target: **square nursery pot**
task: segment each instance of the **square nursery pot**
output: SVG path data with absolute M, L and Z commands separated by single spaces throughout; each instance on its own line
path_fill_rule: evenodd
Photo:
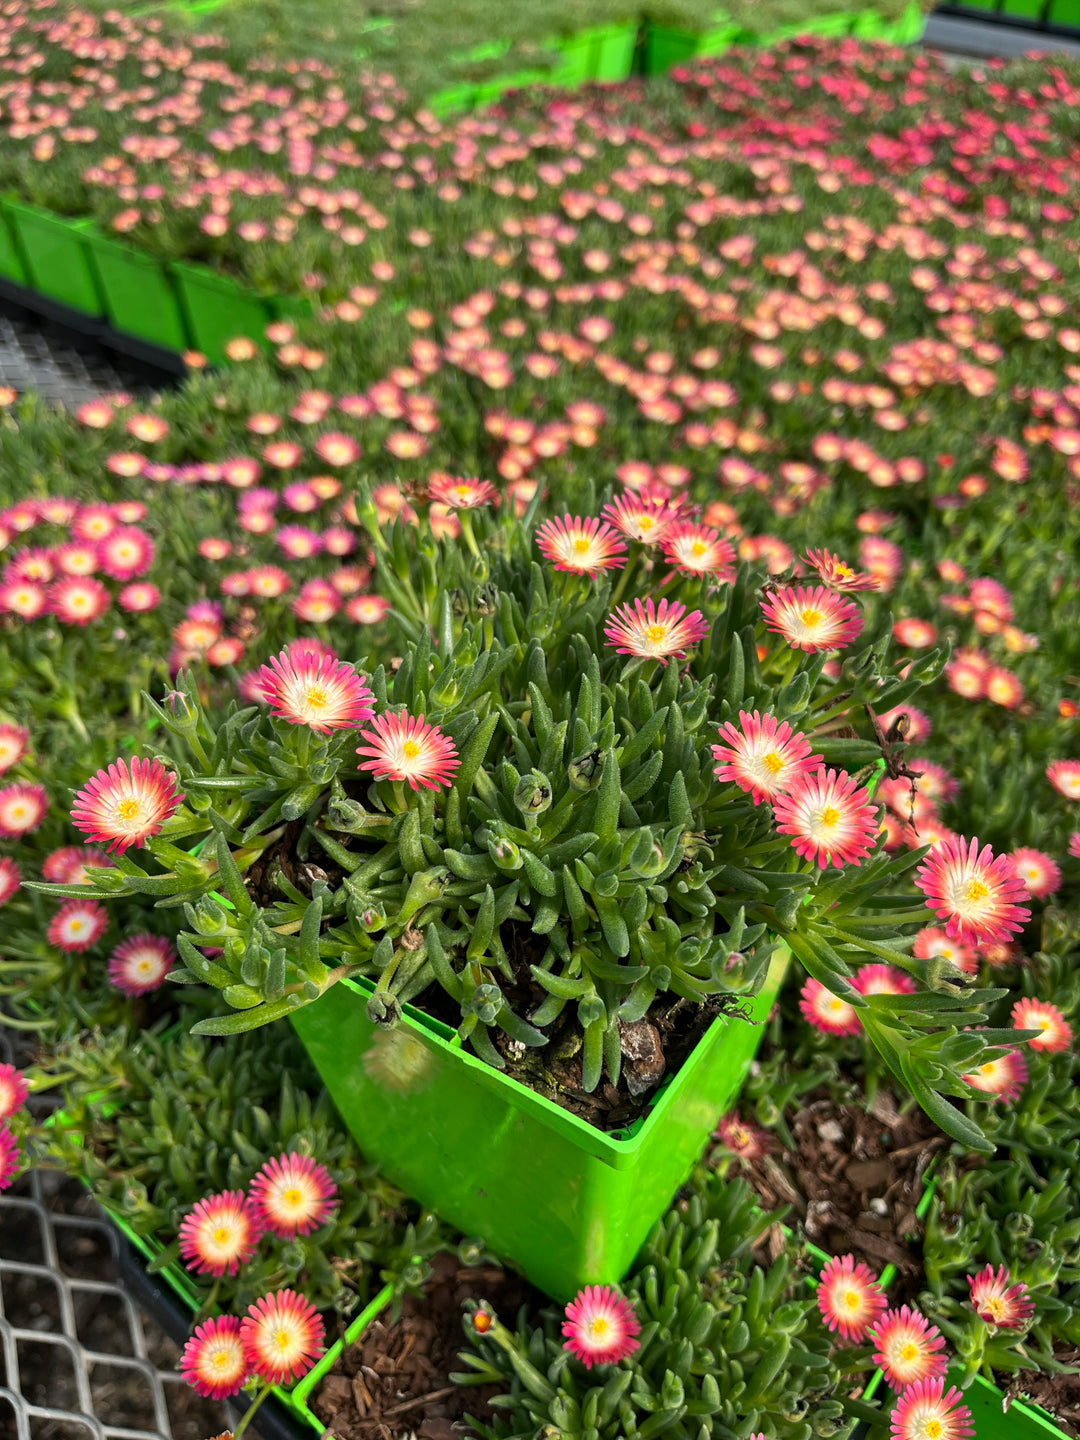
M 365 1006 L 375 983 L 359 977 L 336 984 L 331 995 L 294 1013 L 292 1022 L 361 1151 L 396 1185 L 466 1234 L 481 1236 L 491 1251 L 520 1269 L 535 1286 L 565 1304 L 585 1285 L 621 1282 L 652 1227 L 700 1157 L 715 1125 L 737 1094 L 764 1032 L 761 1024 L 719 1016 L 676 1074 L 658 1087 L 650 1112 L 621 1132 L 605 1133 L 480 1060 L 461 1046 L 455 1031 L 408 1005 L 396 1030 L 381 1030 L 368 1019 Z M 757 1023 L 767 1019 L 791 956 L 785 947 L 776 952 L 762 992 L 746 1006 Z
M 169 268 L 178 288 L 187 331 L 197 349 L 206 355 L 211 364 L 226 363 L 225 344 L 232 339 L 245 335 L 265 347 L 264 328 L 273 317 L 270 303 L 255 292 L 242 289 L 236 282 L 203 266 L 173 261 Z
M 88 233 L 94 228 L 88 219 L 73 220 L 54 215 L 43 209 L 5 198 L 3 207 L 14 229 L 25 266 L 27 283 L 34 291 L 95 319 L 104 315 L 105 307 L 90 260 Z
M 600 83 L 621 83 L 631 75 L 634 66 L 639 30 L 636 22 L 599 27 L 595 32 L 594 79 Z
M 112 327 L 119 332 L 137 337 L 179 354 L 191 347 L 175 287 L 163 260 L 132 248 L 98 232 L 91 232 L 87 237 L 91 259 L 104 299 L 107 317 Z
M 5 210 L 0 207 L 0 277 L 24 287 L 28 282 L 27 272 L 15 236 L 14 228 Z
M 468 112 L 474 108 L 476 101 L 477 86 L 465 83 L 445 87 L 427 99 L 426 105 L 437 118 L 442 119 L 455 114 Z

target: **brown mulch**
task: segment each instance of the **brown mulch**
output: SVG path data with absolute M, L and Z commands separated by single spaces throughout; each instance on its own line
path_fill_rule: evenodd
M 496 1413 L 487 1402 L 505 1390 L 505 1383 L 463 1386 L 450 1381 L 448 1374 L 466 1369 L 457 1354 L 469 1345 L 462 1324 L 462 1304 L 466 1299 L 486 1300 L 502 1323 L 513 1330 L 521 1304 L 540 1309 L 550 1302 L 526 1280 L 511 1271 L 494 1266 L 464 1267 L 451 1252 L 442 1252 L 431 1260 L 433 1272 L 422 1299 L 406 1295 L 399 1320 L 389 1326 L 389 1313 L 371 1323 L 357 1341 L 344 1352 L 310 1404 L 313 1411 L 337 1440 L 394 1440 L 406 1430 L 425 1440 L 452 1440 L 473 1433 L 463 1418 L 467 1412 L 489 1424 Z
M 922 1287 L 921 1224 L 915 1213 L 923 1192 L 925 1171 L 935 1154 L 949 1143 L 948 1138 L 918 1107 L 901 1115 L 893 1095 L 881 1088 L 869 1110 L 857 1105 L 836 1105 L 823 1087 L 812 1092 L 788 1121 L 797 1148 L 795 1154 L 784 1149 L 743 1164 L 749 1180 L 767 1209 L 791 1204 L 789 1223 L 801 1220 L 807 1240 L 830 1255 L 852 1254 L 878 1272 L 891 1262 L 899 1272 L 889 1295 L 894 1304 L 910 1299 Z
M 1030 1400 L 1052 1414 L 1060 1430 L 1068 1437 L 1080 1437 L 1080 1375 L 1047 1374 L 1037 1371 L 1022 1371 L 1006 1380 L 1001 1380 L 1001 1387 L 1010 1399 Z M 1080 1365 L 1080 1348 L 1075 1347 L 1068 1350 L 1055 1352 L 1055 1357 L 1060 1363 L 1073 1366 Z

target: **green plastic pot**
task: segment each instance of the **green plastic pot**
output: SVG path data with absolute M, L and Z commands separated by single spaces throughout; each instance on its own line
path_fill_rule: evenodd
M 1080 27 L 1080 0 L 1053 0 L 1047 18 L 1052 23 Z
M 272 318 L 271 307 L 263 297 L 240 288 L 235 282 L 204 267 L 181 262 L 171 262 L 169 269 L 177 285 L 188 334 L 193 344 L 213 364 L 225 363 L 226 357 L 224 347 L 229 340 L 241 336 L 249 337 L 265 346 L 264 328 Z
M 477 86 L 470 84 L 462 84 L 446 87 L 427 99 L 426 105 L 436 117 L 441 119 L 456 114 L 466 112 L 474 108 Z
M 107 318 L 115 330 L 150 342 L 178 354 L 191 347 L 192 343 L 187 333 L 176 290 L 164 261 L 134 249 L 96 231 L 90 231 L 87 236 L 91 261 L 104 299 Z
M 24 286 L 28 283 L 26 269 L 15 236 L 14 230 L 4 210 L 0 207 L 0 277 Z
M 584 31 L 572 36 L 548 40 L 544 48 L 558 50 L 560 61 L 546 77 L 546 83 L 562 88 L 571 89 L 586 84 L 595 78 L 596 61 L 595 57 L 596 47 L 593 31 Z
M 53 215 L 48 211 L 13 200 L 3 200 L 3 207 L 13 225 L 25 267 L 27 284 L 41 294 L 94 318 L 104 316 L 105 307 L 91 263 L 87 236 L 92 227 L 90 220 L 73 220 Z
M 791 955 L 784 947 L 776 953 L 762 993 L 746 1006 L 757 1024 L 719 1016 L 676 1075 L 658 1089 L 651 1112 L 624 1130 L 608 1135 L 463 1050 L 455 1031 L 406 1004 L 400 1026 L 388 1032 L 370 1022 L 365 1007 L 375 983 L 361 978 L 340 981 L 326 997 L 294 1013 L 293 1024 L 360 1149 L 395 1184 L 463 1232 L 481 1236 L 491 1251 L 520 1269 L 535 1286 L 564 1304 L 586 1284 L 618 1283 L 625 1276 L 648 1233 L 699 1158 L 714 1127 L 736 1097 L 757 1047 Z
M 631 75 L 634 64 L 639 30 L 637 24 L 627 24 L 600 27 L 595 33 L 595 66 L 593 78 L 600 83 L 621 83 Z
M 685 63 L 696 55 L 700 37 L 691 33 L 649 23 L 646 31 L 644 55 L 645 74 L 650 77 L 666 74 L 672 67 Z

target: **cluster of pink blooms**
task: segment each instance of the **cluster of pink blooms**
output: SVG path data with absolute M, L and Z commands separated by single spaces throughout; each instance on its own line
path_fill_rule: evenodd
M 63 530 L 66 537 L 15 549 L 0 572 L 0 612 L 27 622 L 49 616 L 66 625 L 84 627 L 105 614 L 115 600 L 122 610 L 133 612 L 156 608 L 162 597 L 155 586 L 141 579 L 152 566 L 156 553 L 154 540 L 136 523 L 145 517 L 148 508 L 141 501 L 97 502 L 82 504 L 64 497 L 24 500 L 0 513 L 0 550 L 5 550 L 19 537 L 40 526 Z M 99 577 L 103 575 L 121 586 L 115 592 Z
M 338 1190 L 326 1168 L 301 1153 L 286 1153 L 265 1163 L 252 1180 L 247 1192 L 229 1191 L 210 1196 L 198 1202 L 182 1222 L 179 1233 L 180 1255 L 190 1270 L 215 1276 L 236 1275 L 240 1267 L 250 1261 L 265 1233 L 289 1240 L 306 1235 L 329 1222 Z
M 13 1182 L 21 1164 L 21 1150 L 7 1122 L 26 1104 L 29 1094 L 29 1085 L 23 1074 L 10 1064 L 4 1063 L 0 1065 L 0 1191 L 8 1189 Z
M 243 1317 L 228 1315 L 213 1318 L 199 1325 L 185 1345 L 179 1365 L 184 1381 L 205 1399 L 222 1400 L 235 1396 L 254 1378 L 268 1388 L 298 1380 L 312 1368 L 325 1349 L 325 1326 L 315 1307 L 296 1291 L 285 1289 L 255 1301 Z
M 945 1374 L 948 1364 L 944 1337 L 922 1314 L 906 1305 L 891 1310 L 879 1282 L 866 1265 L 849 1255 L 832 1259 L 822 1270 L 816 1300 L 827 1327 L 849 1345 L 872 1341 L 874 1358 L 897 1397 L 891 1416 L 891 1431 L 896 1440 L 923 1440 L 932 1434 L 939 1440 L 964 1440 L 975 1433 L 970 1411 L 962 1402 L 962 1394 L 956 1387 L 945 1390 Z M 982 1322 L 995 1329 L 1023 1329 L 1036 1312 L 1024 1283 L 1011 1284 L 1007 1268 L 989 1266 L 968 1278 L 970 1303 Z

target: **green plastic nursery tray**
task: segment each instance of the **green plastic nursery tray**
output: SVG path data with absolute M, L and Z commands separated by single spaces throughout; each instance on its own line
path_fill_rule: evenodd
M 775 953 L 763 990 L 746 1008 L 755 1023 L 719 1016 L 678 1072 L 657 1090 L 651 1112 L 624 1131 L 606 1134 L 465 1051 L 455 1031 L 406 1004 L 400 1026 L 388 1032 L 368 1019 L 366 1005 L 375 983 L 361 978 L 339 982 L 328 996 L 294 1013 L 291 1020 L 360 1149 L 390 1180 L 462 1232 L 482 1236 L 491 1251 L 517 1267 L 542 1291 L 564 1304 L 585 1285 L 621 1282 L 651 1229 L 700 1156 L 715 1125 L 740 1090 L 791 955 L 784 946 Z
M 28 284 L 40 294 L 93 318 L 103 317 L 105 305 L 91 264 L 87 236 L 93 222 L 85 219 L 68 219 L 10 198 L 4 198 L 0 203 L 13 230 Z
M 170 274 L 160 259 L 90 229 L 86 235 L 91 260 L 104 300 L 107 317 L 114 329 L 178 353 L 188 348 L 188 340 L 178 296 Z
M 265 344 L 264 328 L 274 317 L 269 300 L 239 287 L 236 282 L 205 267 L 174 260 L 169 268 L 177 284 L 187 332 L 197 349 L 205 355 L 212 365 L 226 361 L 225 346 L 233 338 L 250 337 L 261 346 Z
M 1036 1405 L 1014 1401 L 1005 1408 L 1006 1401 L 1003 1392 L 979 1374 L 964 1392 L 963 1403 L 970 1409 L 975 1429 L 975 1440 L 1069 1440 L 1067 1433 L 1059 1427 L 1051 1415 Z M 886 1383 L 882 1372 L 877 1371 L 864 1393 L 864 1399 L 870 1400 Z M 960 1383 L 962 1371 L 950 1369 L 945 1378 L 946 1388 Z M 879 1424 L 871 1432 L 870 1440 L 886 1440 L 885 1428 Z

